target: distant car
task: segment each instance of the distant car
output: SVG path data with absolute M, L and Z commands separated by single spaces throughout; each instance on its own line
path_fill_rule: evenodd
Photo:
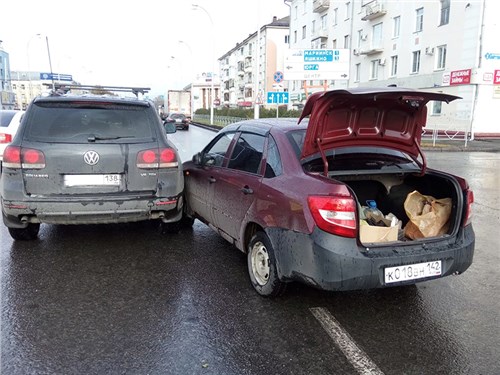
M 3 157 L 3 170 L 0 188 L 3 220 L 13 238 L 17 240 L 29 240 L 37 238 L 40 223 L 59 224 L 93 224 L 130 222 L 155 219 L 168 231 L 175 231 L 182 216 L 184 182 L 181 163 L 176 147 L 167 139 L 166 128 L 175 133 L 175 127 L 163 125 L 151 101 L 129 98 L 95 95 L 68 94 L 36 98 L 27 109 L 17 135 L 11 144 L 6 147 Z
M 165 122 L 170 123 L 175 123 L 176 128 L 179 129 L 185 130 L 189 130 L 189 126 L 191 122 L 191 118 L 181 113 L 169 113 L 165 120 Z
M 201 220 L 247 255 L 248 270 L 251 282 L 257 292 L 265 296 L 276 296 L 283 292 L 288 282 L 297 281 L 325 290 L 339 291 L 407 285 L 464 272 L 472 263 L 475 239 L 471 221 L 472 192 L 463 178 L 428 168 L 420 146 L 421 135 L 426 119 L 426 103 L 432 100 L 449 102 L 458 98 L 450 95 L 397 88 L 367 89 L 358 88 L 313 94 L 308 100 L 299 120 L 273 119 L 248 120 L 227 126 L 200 152 L 184 164 L 185 178 L 185 217 Z M 448 202 L 449 216 L 441 215 L 440 231 L 423 237 L 405 230 L 411 227 L 404 203 L 414 191 Z M 375 226 L 365 220 L 373 205 L 365 207 L 366 202 L 377 202 L 377 210 L 391 218 L 385 227 Z M 392 216 L 401 221 L 404 230 L 394 225 Z
M 18 110 L 0 110 L 0 169 L 3 158 L 3 152 L 7 145 L 11 143 L 16 133 L 20 123 L 22 115 L 24 114 L 24 111 Z

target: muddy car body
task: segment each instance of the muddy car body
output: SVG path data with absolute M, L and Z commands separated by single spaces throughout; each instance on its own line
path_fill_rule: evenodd
M 447 173 L 427 168 L 425 157 L 420 147 L 420 136 L 426 120 L 426 103 L 432 99 L 447 102 L 458 98 L 447 95 L 394 88 L 340 90 L 315 94 L 310 97 L 299 120 L 264 119 L 244 121 L 224 128 L 205 149 L 184 164 L 186 188 L 186 215 L 203 221 L 247 255 L 251 283 L 260 295 L 273 296 L 283 292 L 288 281 L 299 281 L 324 290 L 353 290 L 405 285 L 464 272 L 472 263 L 475 238 L 470 219 L 473 196 L 465 180 Z M 374 200 L 384 214 L 392 213 L 405 228 L 410 221 L 404 207 L 406 199 L 414 191 L 439 199 L 446 198 L 450 203 L 450 214 L 445 227 L 441 233 L 423 238 L 409 238 L 398 228 L 396 237 L 389 240 L 371 240 L 361 235 L 361 219 L 366 201 Z

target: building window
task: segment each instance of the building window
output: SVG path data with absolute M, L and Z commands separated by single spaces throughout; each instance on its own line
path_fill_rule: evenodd
M 441 0 L 441 5 L 440 22 L 440 26 L 443 25 L 445 25 L 449 23 L 450 9 L 450 0 Z
M 338 8 L 334 8 L 336 9 L 333 9 L 333 18 L 332 22 L 334 26 L 337 25 L 338 21 Z
M 400 35 L 400 16 L 398 16 L 393 18 L 393 38 L 398 38 Z
M 383 25 L 384 24 L 380 23 L 373 26 L 372 31 L 373 35 L 372 36 L 372 48 L 381 48 L 383 45 L 383 38 L 382 27 Z
M 322 17 L 321 15 L 321 29 L 323 30 L 327 30 L 328 27 L 327 22 L 327 15 L 323 15 Z
M 433 101 L 432 108 L 432 115 L 441 115 L 442 111 L 442 102 L 440 101 Z
M 419 72 L 420 64 L 420 58 L 421 52 L 419 51 L 414 51 L 412 54 L 412 68 L 411 73 L 417 73 Z
M 290 40 L 289 35 L 285 35 L 285 36 L 284 40 L 285 44 L 289 44 L 289 38 Z
M 302 39 L 306 39 L 307 32 L 306 27 L 306 26 L 305 24 L 302 28 Z
M 297 32 L 295 29 L 294 34 L 294 43 L 297 43 Z
M 346 20 L 350 19 L 351 11 L 351 4 L 350 2 L 346 2 L 345 5 L 345 12 L 346 10 L 345 16 L 345 20 Z
M 314 20 L 312 20 L 311 25 L 311 32 L 314 36 L 314 34 L 316 31 L 316 21 Z
M 12 86 L 13 90 L 16 90 L 17 86 L 18 85 L 14 84 Z
M 358 62 L 355 66 L 355 82 L 360 82 L 360 76 L 361 68 L 361 64 L 359 63 Z
M 391 59 L 391 70 L 390 75 L 394 77 L 395 76 L 397 75 L 398 61 L 398 56 L 392 56 Z
M 332 47 L 333 49 L 337 49 L 337 39 L 333 39 L 332 42 Z
M 370 78 L 371 80 L 375 80 L 378 79 L 378 69 L 380 60 L 378 59 L 371 61 L 370 72 Z
M 303 0 L 303 14 L 306 14 L 307 10 L 307 0 Z
M 446 45 L 442 45 L 437 47 L 437 54 L 436 69 L 444 69 L 446 64 L 446 55 L 447 49 Z
M 348 49 L 350 48 L 349 45 L 349 35 L 345 35 L 344 38 L 344 43 L 343 47 L 344 49 Z
M 424 12 L 424 8 L 420 8 L 416 10 L 416 23 L 415 32 L 422 32 L 423 30 L 423 22 Z
M 295 6 L 294 9 L 294 19 L 297 19 L 298 15 L 298 6 Z

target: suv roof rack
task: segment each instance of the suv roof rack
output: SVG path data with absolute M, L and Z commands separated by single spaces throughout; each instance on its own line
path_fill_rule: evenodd
M 145 95 L 151 88 L 146 87 L 133 87 L 111 86 L 89 85 L 60 84 L 55 84 L 51 93 L 51 95 L 62 95 L 67 93 L 72 90 L 101 90 L 115 92 L 132 92 L 137 98 L 139 94 Z

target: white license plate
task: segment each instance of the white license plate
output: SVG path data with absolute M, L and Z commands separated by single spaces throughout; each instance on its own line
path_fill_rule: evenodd
M 176 123 L 180 123 L 183 121 L 180 119 L 176 119 L 175 121 Z
M 430 277 L 438 276 L 442 275 L 441 260 L 436 261 L 406 265 L 394 267 L 389 267 L 385 268 L 385 283 L 387 284 Z
M 119 186 L 121 181 L 121 174 L 91 174 L 89 175 L 64 175 L 64 185 L 68 187 L 83 186 L 100 186 L 105 185 L 110 186 Z

